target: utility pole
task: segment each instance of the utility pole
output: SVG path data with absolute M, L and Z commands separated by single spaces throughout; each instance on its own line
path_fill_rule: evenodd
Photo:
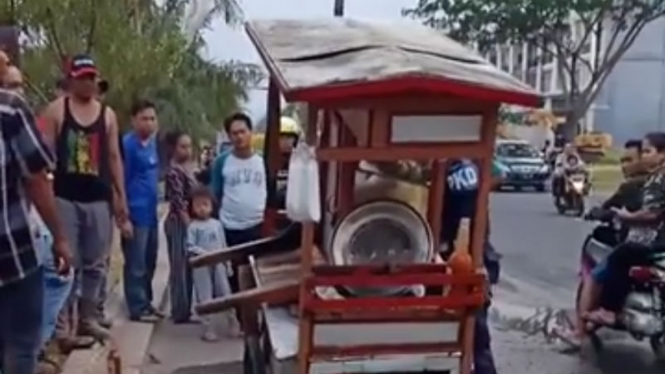
M 335 0 L 334 5 L 334 16 L 337 17 L 343 17 L 344 15 L 344 7 L 345 3 L 343 2 L 346 0 Z

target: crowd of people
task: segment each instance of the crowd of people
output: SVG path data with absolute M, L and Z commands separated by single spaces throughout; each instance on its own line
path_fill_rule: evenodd
M 192 139 L 184 131 L 167 134 L 168 162 L 160 166 L 157 110 L 149 100 L 137 100 L 131 110 L 131 130 L 122 136 L 115 112 L 105 103 L 104 96 L 110 85 L 101 79 L 93 59 L 86 55 L 75 55 L 68 64 L 66 77 L 56 83 L 53 100 L 44 108 L 31 108 L 24 99 L 22 71 L 11 65 L 6 53 L 0 52 L 0 168 L 2 225 L 0 231 L 0 372 L 4 374 L 25 374 L 57 372 L 60 363 L 43 353 L 54 350 L 59 354 L 91 347 L 95 342 L 109 340 L 112 321 L 104 314 L 114 224 L 119 228 L 124 264 L 122 275 L 128 317 L 130 321 L 151 323 L 166 318 L 153 304 L 152 283 L 158 256 L 158 213 L 160 176 L 165 169 L 165 193 L 168 209 L 164 224 L 171 270 L 170 274 L 171 318 L 175 324 L 192 322 L 192 297 L 199 303 L 231 292 L 237 287 L 232 266 L 223 265 L 191 271 L 187 263 L 190 256 L 259 238 L 266 198 L 266 180 L 263 159 L 253 152 L 251 141 L 253 127 L 251 119 L 243 114 L 234 114 L 224 124 L 234 150 L 212 162 L 212 151 L 206 148 L 203 172 L 195 175 Z M 218 328 L 208 319 L 200 318 L 204 329 L 201 337 L 208 341 L 218 340 Z M 235 314 L 226 314 L 228 334 L 239 335 L 240 327 Z
M 192 305 L 238 291 L 237 269 L 228 263 L 192 271 L 187 262 L 191 256 L 260 239 L 267 198 L 267 180 L 263 157 L 255 152 L 252 142 L 253 124 L 249 116 L 236 112 L 222 124 L 230 140 L 232 150 L 217 155 L 208 147 L 201 152 L 202 171 L 195 168 L 193 139 L 185 132 L 170 132 L 165 138 L 168 158 L 165 164 L 160 158 L 157 107 L 148 100 L 137 100 L 131 110 L 131 130 L 122 136 L 117 116 L 104 100 L 109 84 L 102 80 L 92 57 L 83 54 L 72 57 L 65 78 L 56 83 L 53 101 L 44 108 L 30 108 L 23 96 L 23 74 L 0 51 L 0 222 L 0 372 L 7 374 L 35 374 L 38 355 L 48 347 L 55 347 L 61 352 L 87 348 L 110 337 L 111 323 L 104 312 L 114 224 L 119 229 L 124 263 L 122 277 L 129 320 L 151 324 L 167 317 L 153 305 L 152 281 L 158 257 L 160 175 L 164 175 L 165 198 L 168 208 L 164 223 L 169 262 L 170 319 L 177 324 L 201 321 L 203 340 L 216 341 L 221 328 L 210 319 L 193 316 Z M 582 340 L 588 323 L 612 324 L 629 291 L 628 273 L 631 266 L 648 263 L 653 253 L 665 251 L 665 133 L 650 133 L 643 140 L 627 142 L 622 163 L 627 180 L 603 208 L 624 224 L 625 235 L 613 254 L 593 272 L 581 295 L 578 329 L 567 335 L 570 341 Z M 447 231 L 441 233 L 442 242 L 451 247 L 460 219 L 473 216 L 478 188 L 478 167 L 470 160 L 453 161 L 449 170 L 444 217 Z M 476 320 L 475 373 L 495 373 L 485 308 Z M 498 280 L 498 256 L 487 240 L 485 260 L 492 283 Z M 242 332 L 234 311 L 224 314 L 225 332 L 235 336 Z M 573 162 L 574 150 L 566 148 L 559 163 Z M 290 131 L 283 139 L 291 148 L 298 140 Z M 57 365 L 44 356 L 41 363 Z

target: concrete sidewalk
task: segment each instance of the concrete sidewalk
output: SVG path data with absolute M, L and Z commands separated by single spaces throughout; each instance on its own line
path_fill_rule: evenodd
M 125 307 L 122 283 L 120 282 L 109 293 L 106 305 L 106 315 L 115 322 L 111 330 L 112 339 L 111 343 L 104 346 L 97 345 L 91 349 L 73 351 L 63 365 L 61 374 L 93 374 L 108 373 L 107 358 L 111 350 L 115 349 L 121 357 L 122 374 L 136 374 L 140 373 L 155 325 L 128 321 L 127 312 Z M 162 228 L 165 209 L 160 206 L 160 215 L 162 219 L 160 223 L 160 229 L 158 261 L 153 283 L 154 303 L 158 306 L 164 305 L 169 273 L 169 265 L 166 247 L 166 242 Z
M 243 355 L 243 338 L 228 338 L 221 334 L 218 342 L 205 342 L 201 340 L 202 326 L 196 323 L 174 325 L 170 320 L 166 320 L 157 325 L 152 337 L 142 369 L 141 374 L 167 374 L 176 373 L 217 374 L 221 373 L 228 374 L 236 374 L 230 368 L 242 369 L 241 363 Z M 238 370 L 238 374 L 243 372 Z

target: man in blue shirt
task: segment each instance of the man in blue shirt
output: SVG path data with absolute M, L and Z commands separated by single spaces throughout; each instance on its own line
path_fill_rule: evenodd
M 476 207 L 476 201 L 478 194 L 479 170 L 472 160 L 462 159 L 460 160 L 452 160 L 449 165 L 444 197 L 444 208 L 442 220 L 443 224 L 441 235 L 441 242 L 446 248 L 444 256 L 452 251 L 461 220 L 465 218 L 473 219 Z M 487 315 L 489 303 L 480 311 L 476 317 L 474 344 L 474 374 L 496 374 L 496 370 L 490 343 L 491 339 L 487 319 Z M 489 220 L 484 253 L 484 262 L 491 284 L 495 284 L 498 280 L 499 274 L 499 256 L 489 242 Z M 493 163 L 492 168 L 492 175 L 493 179 L 501 178 L 502 174 L 499 164 Z
M 155 134 L 158 126 L 155 106 L 151 101 L 143 100 L 135 103 L 132 109 L 133 130 L 123 137 L 123 151 L 126 189 L 130 220 L 134 228 L 132 235 L 124 235 L 122 245 L 125 260 L 124 269 L 124 291 L 130 319 L 134 321 L 154 322 L 163 316 L 152 305 L 152 281 L 156 265 L 158 246 L 158 219 L 157 215 L 158 195 L 159 161 Z

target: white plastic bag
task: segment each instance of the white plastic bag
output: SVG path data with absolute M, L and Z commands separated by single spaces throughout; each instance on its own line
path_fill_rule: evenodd
M 286 195 L 286 214 L 292 221 L 299 222 L 319 222 L 321 215 L 319 177 L 318 162 L 317 162 L 314 148 L 302 142 L 292 152 L 289 163 L 289 170 Z

